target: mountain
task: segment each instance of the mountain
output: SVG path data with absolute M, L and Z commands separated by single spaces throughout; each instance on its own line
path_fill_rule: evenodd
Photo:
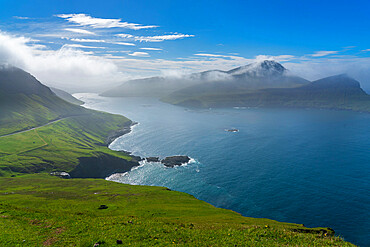
M 0 66 L 0 106 L 1 110 L 0 115 L 0 126 L 2 126 L 0 133 L 1 134 L 9 133 L 45 124 L 53 120 L 73 115 L 85 114 L 86 109 L 76 106 L 65 101 L 54 94 L 49 88 L 42 84 L 34 77 L 30 74 L 18 68 L 9 66 Z
M 50 86 L 51 91 L 57 95 L 60 98 L 70 103 L 77 105 L 83 105 L 84 103 L 84 102 L 76 98 L 67 92 L 60 89 L 55 88 L 51 87 Z
M 190 89 L 181 90 L 172 94 L 167 97 L 163 98 L 164 101 L 173 104 L 191 107 L 235 107 L 239 106 L 250 107 L 287 107 L 310 108 L 319 108 L 340 109 L 362 111 L 370 111 L 370 96 L 365 93 L 360 86 L 360 83 L 347 75 L 343 74 L 321 79 L 298 87 L 280 88 L 266 88 L 255 90 L 226 91 L 223 93 L 215 93 L 208 91 L 203 91 L 199 93 L 188 94 Z
M 257 62 L 236 68 L 229 71 L 227 73 L 234 75 L 247 76 L 260 77 L 275 76 L 280 75 L 286 72 L 287 70 L 280 64 L 274 61 L 270 60 L 265 60 L 261 62 Z
M 122 135 L 123 131 L 127 132 L 132 122 L 125 117 L 92 110 L 70 103 L 60 98 L 47 87 L 30 74 L 18 68 L 9 66 L 0 66 L 0 177 L 10 174 L 61 171 L 69 172 L 72 177 L 92 177 L 96 178 L 105 177 L 117 171 L 124 172 L 139 164 L 134 157 L 122 152 L 111 151 L 107 146 L 112 136 Z
M 182 76 L 178 78 L 170 77 L 155 77 L 128 81 L 117 87 L 100 94 L 103 96 L 110 97 L 145 96 L 158 97 L 163 97 L 174 92 L 187 88 L 187 92 L 191 93 L 200 91 L 214 92 L 226 90 L 255 89 L 274 87 L 291 87 L 303 85 L 310 82 L 302 78 L 292 75 L 280 64 L 274 61 L 267 60 L 254 63 L 227 71 L 217 70 L 211 70 Z
M 104 92 L 99 95 L 109 97 L 161 97 L 177 90 L 188 86 L 193 85 L 198 83 L 198 81 L 191 80 L 190 78 L 164 77 L 152 77 L 150 78 L 138 79 L 125 82 L 119 86 Z

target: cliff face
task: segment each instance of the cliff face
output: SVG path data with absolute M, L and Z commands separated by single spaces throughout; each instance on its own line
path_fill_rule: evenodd
M 108 146 L 117 138 L 130 132 L 131 132 L 131 127 L 137 124 L 136 122 L 132 122 L 130 119 L 129 121 L 125 122 L 123 128 L 120 129 L 112 132 L 109 134 L 105 141 L 106 145 Z
M 128 160 L 123 159 L 103 153 L 99 153 L 96 157 L 83 157 L 79 158 L 79 164 L 69 173 L 72 178 L 105 178 L 115 173 L 122 173 L 130 171 L 134 167 L 139 165 L 139 157 L 132 156 L 132 160 L 128 161 Z

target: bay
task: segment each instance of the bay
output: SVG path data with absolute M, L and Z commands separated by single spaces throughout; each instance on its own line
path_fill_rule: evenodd
M 112 176 L 111 180 L 131 184 L 165 186 L 171 189 L 188 193 L 215 206 L 234 210 L 245 216 L 267 218 L 287 222 L 301 223 L 308 227 L 326 226 L 332 228 L 346 240 L 361 246 L 370 246 L 370 114 L 356 112 L 303 109 L 265 109 L 236 107 L 229 109 L 208 109 L 194 110 L 163 103 L 153 98 L 106 98 L 91 94 L 75 94 L 76 97 L 86 102 L 85 107 L 120 114 L 140 123 L 134 127 L 132 132 L 119 138 L 111 144 L 110 148 L 116 150 L 126 150 L 143 157 L 154 156 L 187 155 L 195 160 L 184 166 L 169 169 L 158 163 L 145 163 L 129 172 Z M 239 132 L 224 131 L 235 127 Z

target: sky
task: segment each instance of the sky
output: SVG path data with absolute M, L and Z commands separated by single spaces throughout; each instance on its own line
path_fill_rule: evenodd
M 366 91 L 370 89 L 370 0 L 337 1 L 297 0 L 261 1 L 237 0 L 233 1 L 215 0 L 181 0 L 104 0 L 75 1 L 45 0 L 0 0 L 0 62 L 17 66 L 30 72 L 45 84 L 75 91 L 97 90 L 121 83 L 127 80 L 152 76 L 179 76 L 189 73 L 213 69 L 227 70 L 263 59 L 272 59 L 277 60 L 293 73 L 310 80 L 314 80 L 336 74 L 347 73 L 360 81 Z

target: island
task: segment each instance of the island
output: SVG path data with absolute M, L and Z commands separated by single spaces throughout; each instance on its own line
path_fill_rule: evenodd
M 187 156 L 169 156 L 162 160 L 161 159 L 161 163 L 165 165 L 167 167 L 171 167 L 180 166 L 185 164 L 189 162 L 190 160 L 191 159 Z

